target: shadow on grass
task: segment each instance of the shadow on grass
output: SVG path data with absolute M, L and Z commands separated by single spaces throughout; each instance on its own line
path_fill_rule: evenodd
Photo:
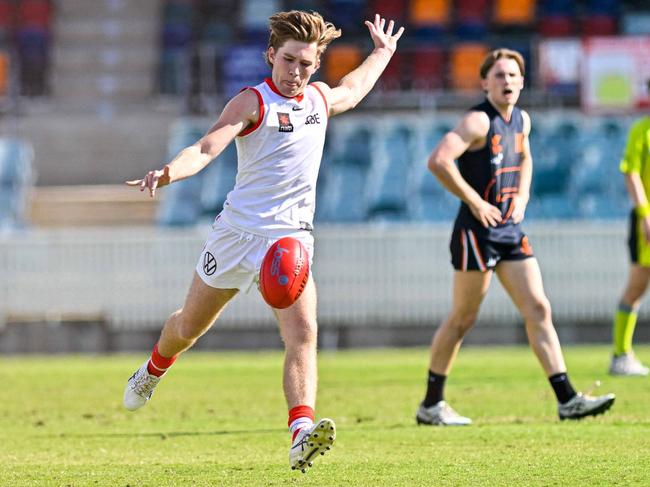
M 270 434 L 272 433 L 287 432 L 286 428 L 233 430 L 201 431 L 162 432 L 158 432 L 104 433 L 74 434 L 63 433 L 56 435 L 48 435 L 49 437 L 66 438 L 125 438 L 146 437 L 165 439 L 179 437 L 208 436 L 241 435 Z

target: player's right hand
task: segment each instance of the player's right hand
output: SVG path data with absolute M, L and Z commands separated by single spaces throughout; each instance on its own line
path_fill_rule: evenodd
M 149 171 L 143 179 L 126 181 L 126 184 L 130 186 L 140 186 L 140 191 L 144 191 L 145 188 L 149 188 L 150 196 L 154 198 L 156 189 L 162 187 L 171 183 L 171 178 L 169 174 L 169 167 L 167 164 L 163 169 L 159 170 Z
M 501 222 L 502 218 L 501 210 L 497 207 L 482 199 L 477 202 L 469 205 L 469 207 L 473 215 L 481 224 L 484 228 L 495 227 Z

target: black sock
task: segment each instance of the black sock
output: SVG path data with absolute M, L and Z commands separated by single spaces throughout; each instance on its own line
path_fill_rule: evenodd
M 424 407 L 430 407 L 443 400 L 443 391 L 446 379 L 446 376 L 437 374 L 429 370 L 427 390 L 425 398 L 423 402 Z
M 576 392 L 573 388 L 569 380 L 567 373 L 559 373 L 549 377 L 549 380 L 559 403 L 563 404 L 567 402 L 573 398 L 576 394 Z

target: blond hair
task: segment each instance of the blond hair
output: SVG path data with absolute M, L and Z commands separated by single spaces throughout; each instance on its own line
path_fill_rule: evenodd
M 480 68 L 480 73 L 481 79 L 486 79 L 489 71 L 496 62 L 498 60 L 504 58 L 513 60 L 518 64 L 522 77 L 525 73 L 525 64 L 523 56 L 519 52 L 505 48 L 502 48 L 491 51 L 485 58 Z
M 321 15 L 316 12 L 309 13 L 302 11 L 293 10 L 286 12 L 279 12 L 273 15 L 269 19 L 269 25 L 270 33 L 268 47 L 272 47 L 276 51 L 283 46 L 287 40 L 294 40 L 311 44 L 316 43 L 319 58 L 331 41 L 341 36 L 341 30 L 336 28 L 331 22 L 326 22 Z M 273 66 L 268 57 L 268 49 L 264 56 L 268 65 Z

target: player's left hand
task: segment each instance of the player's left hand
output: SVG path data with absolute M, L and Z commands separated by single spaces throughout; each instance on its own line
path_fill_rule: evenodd
M 514 195 L 511 200 L 512 209 L 511 216 L 512 219 L 515 224 L 519 223 L 523 221 L 526 207 L 528 203 L 522 197 L 518 195 Z
M 397 46 L 397 42 L 404 32 L 404 27 L 400 27 L 394 35 L 393 32 L 395 24 L 393 20 L 389 21 L 386 28 L 386 19 L 377 14 L 375 14 L 374 22 L 366 21 L 364 23 L 368 28 L 372 39 L 374 43 L 375 48 L 386 48 L 391 54 L 395 52 Z

